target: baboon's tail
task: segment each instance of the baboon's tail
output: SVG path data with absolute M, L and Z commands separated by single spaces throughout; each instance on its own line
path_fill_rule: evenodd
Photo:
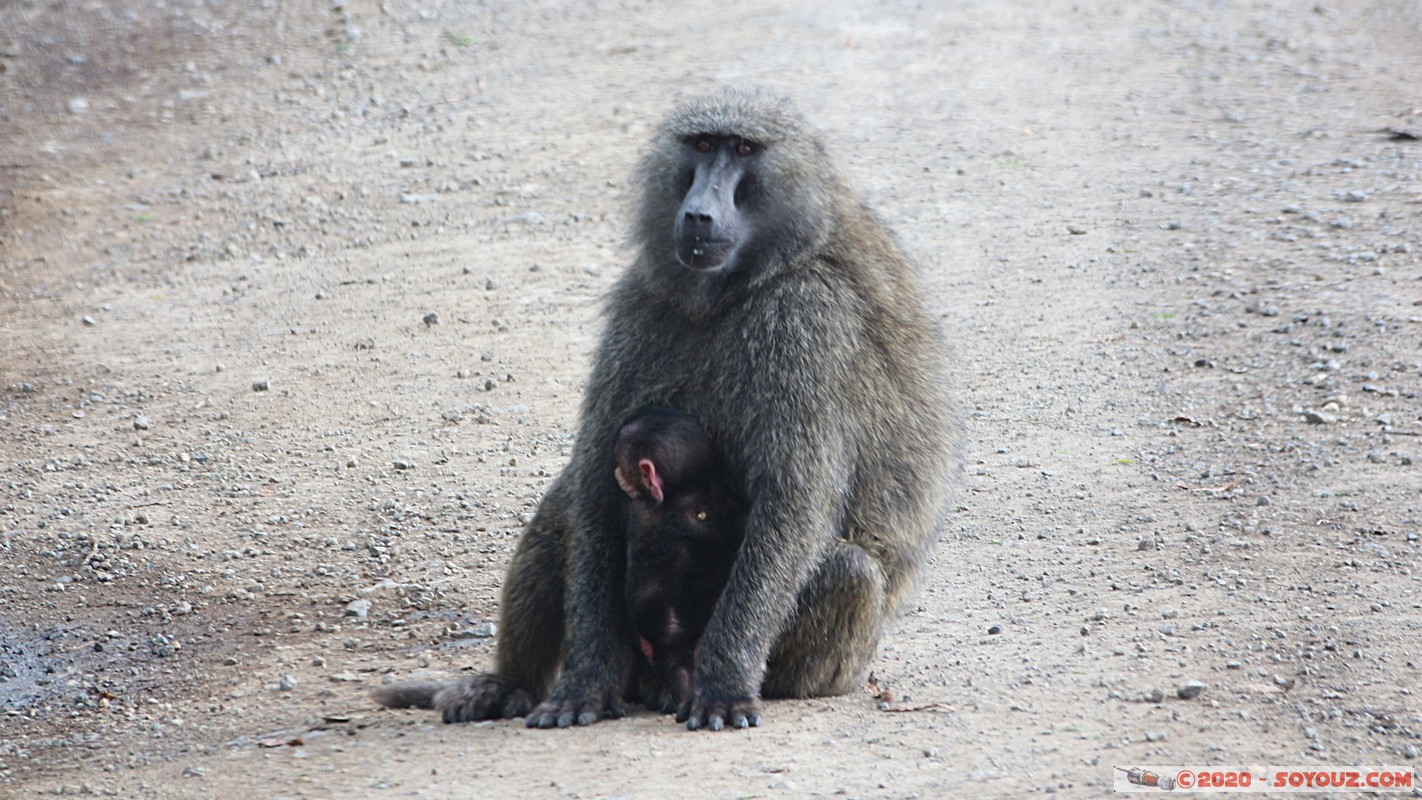
M 450 681 L 420 681 L 419 682 L 397 683 L 379 687 L 373 690 L 370 695 L 375 702 L 389 708 L 410 708 L 433 709 L 435 695 L 442 690 L 453 685 Z

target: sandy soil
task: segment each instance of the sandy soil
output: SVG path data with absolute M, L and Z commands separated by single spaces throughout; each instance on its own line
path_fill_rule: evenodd
M 1415 2 L 1165 1 L 717 4 L 372 2 L 218 4 L 13 1 L 0 6 L 0 797 L 87 794 L 137 798 L 952 796 L 1107 796 L 1117 765 L 1416 765 L 1422 743 L 1422 471 L 1422 141 L 1422 13 Z M 869 694 L 770 705 L 762 729 L 695 734 L 647 712 L 580 730 L 527 731 L 519 721 L 443 727 L 427 713 L 378 711 L 364 693 L 382 681 L 488 667 L 500 580 L 522 523 L 566 458 L 602 295 L 624 264 L 629 172 L 655 121 L 678 99 L 714 81 L 767 83 L 793 96 L 916 259 L 953 344 L 968 437 L 967 476 L 918 600 L 874 661 L 888 710 Z

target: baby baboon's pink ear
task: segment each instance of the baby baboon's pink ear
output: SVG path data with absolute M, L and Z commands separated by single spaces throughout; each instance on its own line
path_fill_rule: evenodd
M 657 472 L 655 464 L 649 459 L 641 459 L 638 463 L 644 483 L 647 487 L 649 492 L 657 503 L 661 503 L 664 499 L 664 489 L 661 477 Z

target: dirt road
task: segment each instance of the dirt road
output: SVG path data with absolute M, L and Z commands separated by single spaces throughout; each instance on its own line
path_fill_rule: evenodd
M 1414 2 L 1175 2 L 729 3 L 681 8 L 630 2 L 517 4 L 350 2 L 239 5 L 15 2 L 0 7 L 0 797 L 79 793 L 138 798 L 406 797 L 1107 796 L 1118 765 L 1417 765 L 1422 744 L 1422 397 L 1422 13 Z M 487 668 L 502 574 L 523 521 L 566 458 L 602 295 L 626 262 L 628 174 L 653 124 L 676 100 L 716 81 L 766 83 L 790 95 L 826 133 L 832 152 L 916 258 L 954 347 L 968 471 L 920 596 L 873 663 L 889 709 L 868 694 L 769 705 L 762 729 L 697 735 L 648 713 L 583 729 L 529 732 L 518 722 L 443 727 L 425 713 L 377 711 L 364 693 L 383 680 Z

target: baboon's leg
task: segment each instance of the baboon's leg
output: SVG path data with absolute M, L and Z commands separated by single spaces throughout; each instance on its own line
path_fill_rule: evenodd
M 796 614 L 772 651 L 762 689 L 762 697 L 804 697 L 841 695 L 861 684 L 877 645 L 882 626 L 885 574 L 877 563 L 862 547 L 838 540 L 799 597 Z
M 521 536 L 505 578 L 502 595 L 501 620 L 497 636 L 495 672 L 465 678 L 442 689 L 434 698 L 434 705 L 447 723 L 524 716 L 546 695 L 561 662 L 564 633 L 565 562 L 564 546 L 567 496 L 556 482 L 541 504 L 538 513 Z

